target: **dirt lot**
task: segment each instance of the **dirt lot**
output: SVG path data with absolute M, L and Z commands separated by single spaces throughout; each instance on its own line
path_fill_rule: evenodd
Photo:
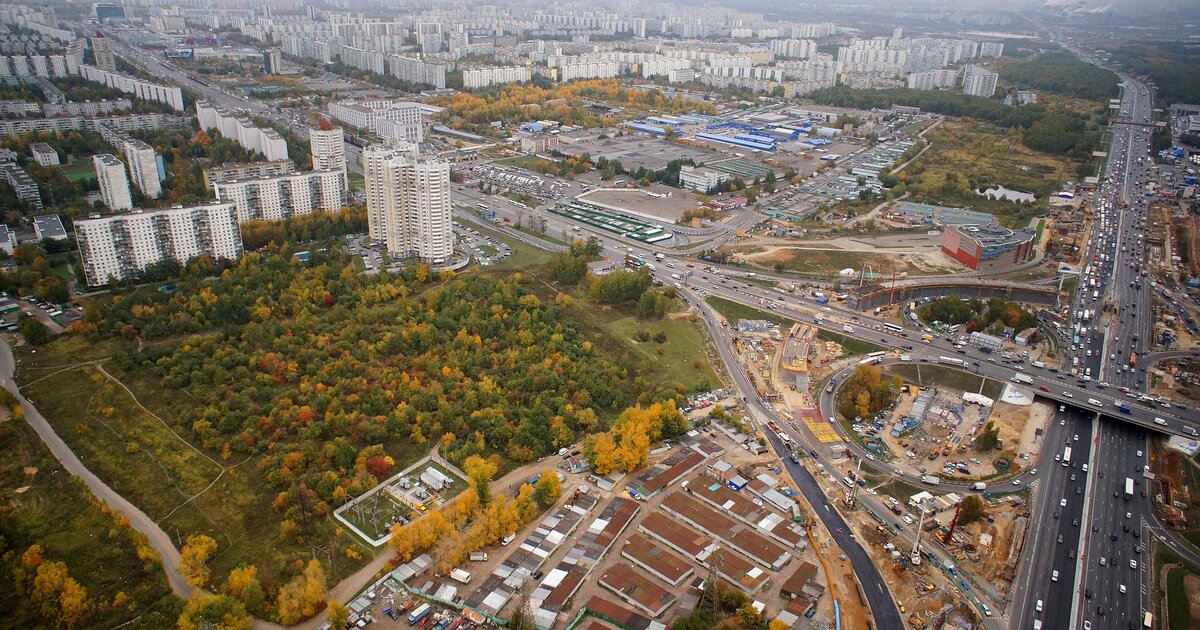
M 659 218 L 665 222 L 674 223 L 682 216 L 685 211 L 696 207 L 696 199 L 693 193 L 655 184 L 643 190 L 659 194 L 669 194 L 670 196 L 658 198 L 649 195 L 641 189 L 611 190 L 598 190 L 590 191 L 579 196 L 580 200 L 598 203 L 617 208 L 641 215 L 647 215 Z
M 733 252 L 747 263 L 764 268 L 774 268 L 778 264 L 789 270 L 827 275 L 834 274 L 845 268 L 861 269 L 864 264 L 874 267 L 880 274 L 894 268 L 898 273 L 907 273 L 911 275 L 934 275 L 952 273 L 963 270 L 964 267 L 936 248 L 915 253 L 895 253 L 883 252 L 872 246 L 860 245 L 855 249 L 841 248 L 819 249 L 815 247 L 802 247 L 778 245 L 763 245 L 747 249 L 739 248 Z

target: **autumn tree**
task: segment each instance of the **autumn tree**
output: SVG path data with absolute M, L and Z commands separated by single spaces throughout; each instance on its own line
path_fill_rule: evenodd
M 477 495 L 480 505 L 487 506 L 491 499 L 490 482 L 499 468 L 496 463 L 477 455 L 471 455 L 463 462 L 463 471 L 468 475 L 468 482 Z
M 84 617 L 91 605 L 88 599 L 88 590 L 69 575 L 66 565 L 61 562 L 43 562 L 37 565 L 30 597 L 31 601 L 47 619 L 55 619 L 60 626 L 71 626 L 77 624 Z
M 959 512 L 959 522 L 963 524 L 970 523 L 980 518 L 984 512 L 984 504 L 982 498 L 974 494 L 965 496 L 962 501 Z
M 177 622 L 178 630 L 250 630 L 254 619 L 246 610 L 241 601 L 228 595 L 209 595 L 197 590 L 187 602 Z
M 619 456 L 616 444 L 611 433 L 605 432 L 590 436 L 585 443 L 584 453 L 594 474 L 600 476 L 607 475 L 615 469 L 619 462 Z
M 257 575 L 257 567 L 250 565 L 246 565 L 235 568 L 231 571 L 228 578 L 228 593 L 242 602 L 249 611 L 260 611 L 265 600 L 265 594 Z
M 544 509 L 549 507 L 555 504 L 562 494 L 562 482 L 557 471 L 548 470 L 543 472 L 541 478 L 535 483 L 535 498 L 539 506 Z
M 340 630 L 347 627 L 349 620 L 349 615 L 350 611 L 348 607 L 339 603 L 335 600 L 329 600 L 326 609 L 326 618 L 331 629 L 336 630 Z
M 217 542 L 204 534 L 189 536 L 184 546 L 180 551 L 180 564 L 178 571 L 185 579 L 189 585 L 195 588 L 202 588 L 208 583 L 211 573 L 207 563 L 217 548 Z
M 316 614 L 326 602 L 326 588 L 324 572 L 319 562 L 314 559 L 308 562 L 302 574 L 295 577 L 280 590 L 276 603 L 277 611 L 280 621 L 286 625 L 290 625 Z

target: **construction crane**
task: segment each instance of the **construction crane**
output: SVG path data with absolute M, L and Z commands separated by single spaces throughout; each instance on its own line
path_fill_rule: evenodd
M 960 501 L 957 507 L 954 515 L 945 535 L 941 538 L 944 544 L 949 544 L 952 538 L 959 516 L 961 510 L 962 502 Z
M 926 513 L 926 505 L 923 500 L 918 506 L 920 512 L 915 536 L 916 540 L 910 558 L 912 565 L 917 566 L 921 564 L 920 548 L 922 528 Z

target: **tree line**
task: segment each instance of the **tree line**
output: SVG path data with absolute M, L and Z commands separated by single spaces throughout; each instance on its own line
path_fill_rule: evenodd
M 1076 98 L 1098 101 L 1116 97 L 1119 92 L 1117 74 L 1086 62 L 1068 52 L 1046 52 L 1029 59 L 1008 64 L 1002 67 L 999 72 L 1001 79 L 1022 89 L 1037 89 Z

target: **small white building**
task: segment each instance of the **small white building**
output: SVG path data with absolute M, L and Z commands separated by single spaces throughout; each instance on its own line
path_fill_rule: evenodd
M 439 491 L 452 484 L 452 479 L 440 471 L 432 467 L 428 467 L 422 474 L 420 478 L 423 484 L 433 490 Z
M 39 165 L 46 166 L 60 165 L 60 159 L 56 151 L 49 144 L 38 142 L 30 144 L 31 156 Z

